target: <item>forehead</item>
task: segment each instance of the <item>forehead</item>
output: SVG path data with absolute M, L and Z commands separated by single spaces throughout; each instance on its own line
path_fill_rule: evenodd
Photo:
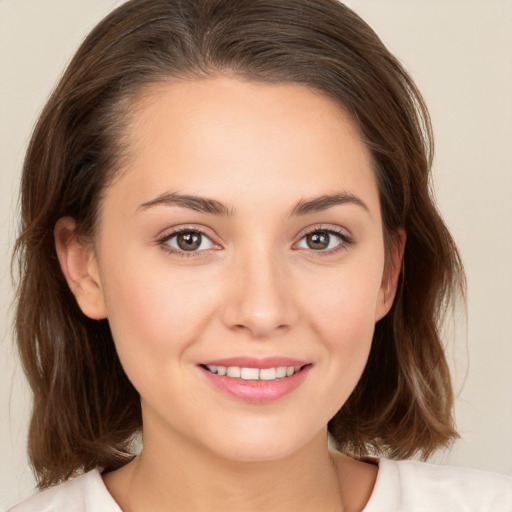
M 360 138 L 356 125 L 338 103 L 319 92 L 298 84 L 272 84 L 220 77 L 190 81 L 177 81 L 155 84 L 145 89 L 132 109 L 126 135 L 129 155 L 122 170 L 121 181 L 131 189 L 126 191 L 140 204 L 166 191 L 196 193 L 224 199 L 233 203 L 244 200 L 264 199 L 285 201 L 288 195 L 294 197 L 329 193 L 331 189 L 366 189 L 365 194 L 377 195 L 370 153 Z

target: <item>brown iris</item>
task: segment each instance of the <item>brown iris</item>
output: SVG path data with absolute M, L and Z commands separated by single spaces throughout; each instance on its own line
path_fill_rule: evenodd
M 330 238 L 330 234 L 324 231 L 318 231 L 311 233 L 306 236 L 306 242 L 309 248 L 315 250 L 321 250 L 325 249 L 329 246 Z
M 185 251 L 193 251 L 199 248 L 201 244 L 202 239 L 202 235 L 196 232 L 192 232 L 184 232 L 177 235 L 176 240 L 177 244 L 179 248 Z

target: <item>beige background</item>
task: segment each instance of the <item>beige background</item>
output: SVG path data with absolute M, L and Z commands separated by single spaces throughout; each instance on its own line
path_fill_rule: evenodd
M 455 340 L 450 350 L 457 388 L 460 392 L 457 403 L 457 418 L 462 438 L 449 453 L 437 454 L 435 461 L 503 472 L 512 474 L 512 337 L 510 330 L 512 275 L 512 42 L 512 0 L 353 0 L 347 3 L 372 25 L 392 51 L 401 59 L 418 83 L 431 109 L 437 144 L 435 183 L 439 205 L 460 247 L 468 273 L 469 291 L 467 328 L 461 316 L 455 318 Z M 24 454 L 26 427 L 30 405 L 29 396 L 13 350 L 11 330 L 12 292 L 9 274 L 10 254 L 16 231 L 17 187 L 24 149 L 37 115 L 61 71 L 86 33 L 117 3 L 112 0 L 0 0 L 0 167 L 1 171 L 0 204 L 0 510 L 32 492 L 33 482 Z

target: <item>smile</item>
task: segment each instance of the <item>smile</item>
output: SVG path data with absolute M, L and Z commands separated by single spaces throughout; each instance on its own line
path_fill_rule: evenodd
M 223 394 L 240 401 L 259 404 L 272 402 L 280 399 L 291 393 L 305 381 L 313 366 L 312 362 L 283 357 L 273 357 L 261 359 L 248 357 L 236 357 L 227 359 L 221 359 L 214 361 L 206 361 L 198 365 L 201 372 L 211 385 Z
M 265 368 L 244 367 L 232 366 L 209 365 L 205 365 L 206 369 L 211 373 L 232 378 L 236 378 L 244 380 L 255 380 L 270 381 L 289 377 L 300 371 L 302 367 L 296 366 L 284 366 Z

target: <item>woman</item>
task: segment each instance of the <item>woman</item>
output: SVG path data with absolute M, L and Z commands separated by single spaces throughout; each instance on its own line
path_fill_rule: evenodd
M 453 294 L 463 291 L 463 272 L 457 250 L 428 193 L 432 141 L 427 111 L 412 81 L 367 25 L 338 1 L 150 1 L 134 0 L 121 6 L 96 27 L 80 48 L 42 114 L 28 150 L 22 184 L 22 230 L 17 247 L 22 269 L 16 325 L 21 356 L 35 397 L 28 450 L 42 489 L 88 472 L 31 499 L 13 510 L 205 510 L 451 510 L 504 510 L 511 502 L 510 478 L 368 456 L 406 458 L 418 453 L 425 457 L 457 436 L 452 421 L 453 392 L 439 335 L 439 316 Z M 131 445 L 141 431 L 143 444 L 137 456 Z M 338 452 L 327 449 L 328 431 Z

